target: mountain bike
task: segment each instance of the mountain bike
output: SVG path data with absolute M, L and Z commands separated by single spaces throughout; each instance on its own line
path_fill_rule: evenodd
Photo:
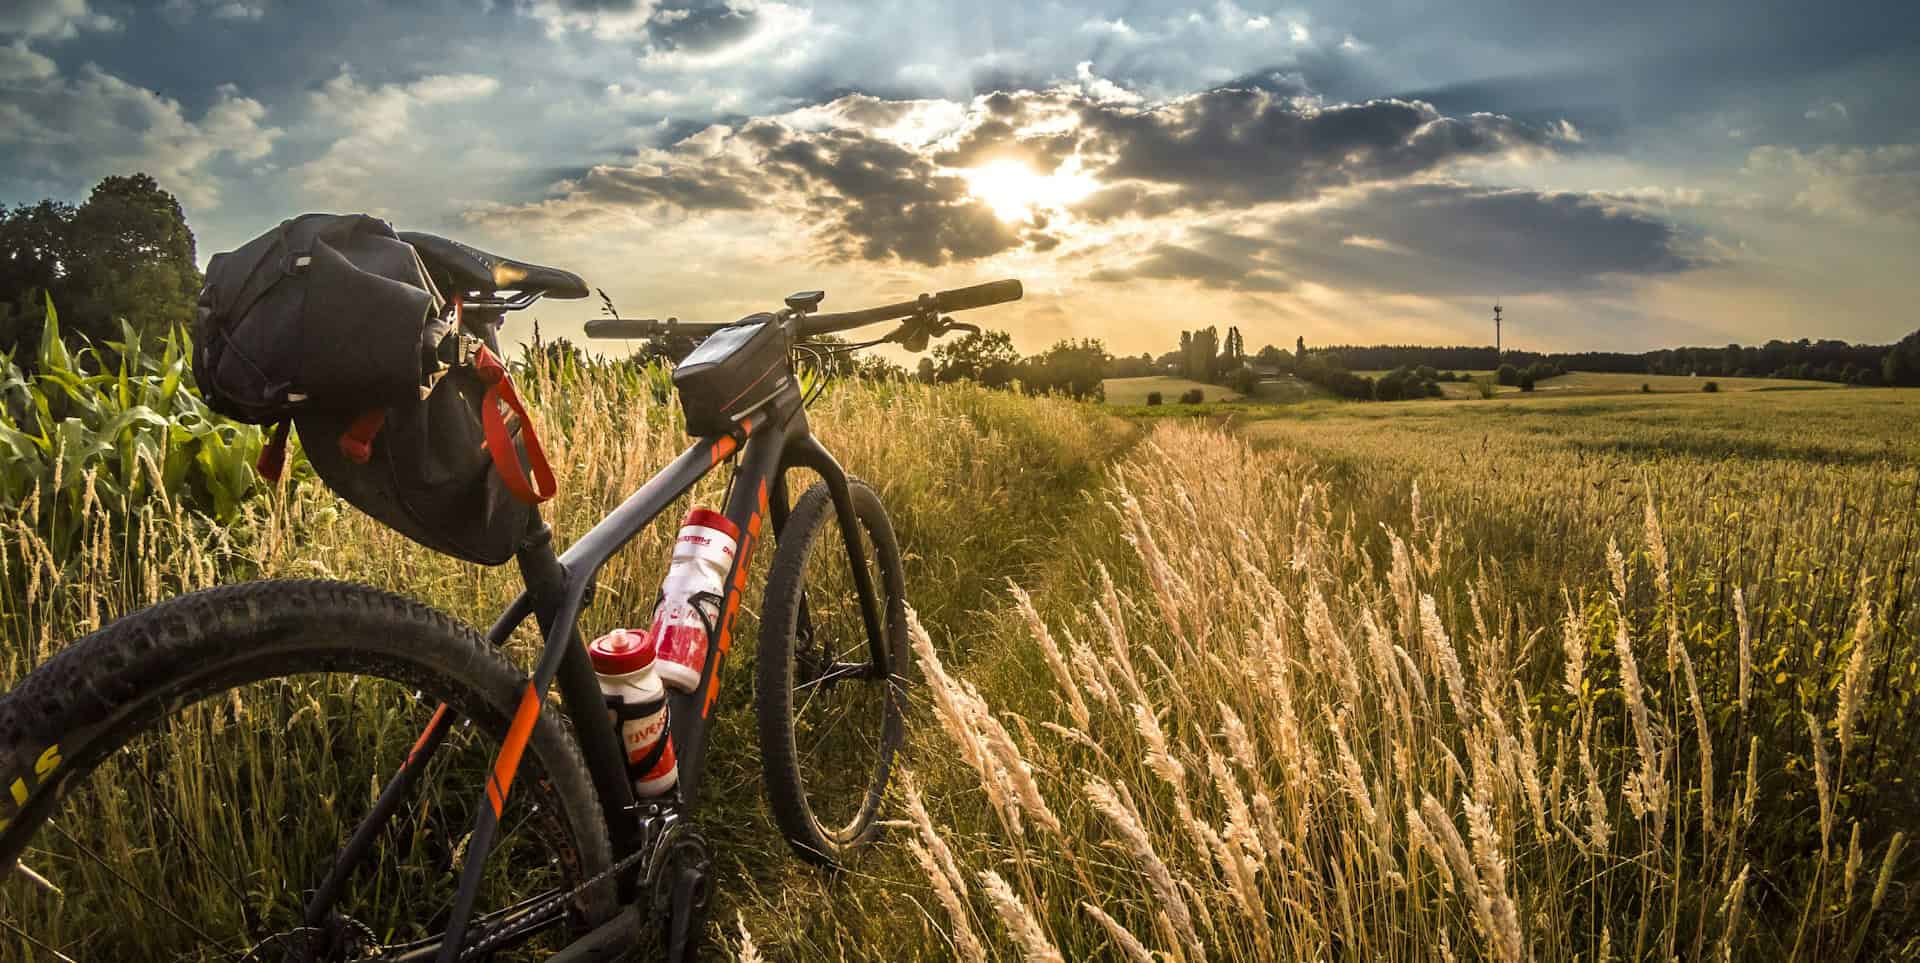
M 119 619 L 46 660 L 0 700 L 0 939 L 50 960 L 210 959 L 264 961 L 695 958 L 714 879 L 710 850 L 698 823 L 713 712 L 754 556 L 774 538 L 762 604 L 754 694 L 765 794 L 774 821 L 799 857 L 832 867 L 873 839 L 894 755 L 901 743 L 909 656 L 901 553 L 878 494 L 846 472 L 808 428 L 809 391 L 779 390 L 695 442 L 559 554 L 543 521 L 514 556 L 525 588 L 484 634 L 420 603 L 367 586 L 337 581 L 259 581 L 195 592 Z M 665 798 L 635 798 L 622 744 L 582 642 L 580 625 L 602 567 L 699 480 L 730 463 L 724 513 L 741 534 L 699 687 L 667 695 L 679 787 Z M 792 380 L 814 337 L 899 321 L 878 341 L 921 351 L 930 338 L 964 328 L 946 314 L 1019 299 L 1021 284 L 1004 280 L 850 313 L 820 313 L 821 291 L 790 296 L 780 310 L 721 325 L 602 318 L 587 325 L 590 337 L 698 339 L 709 360 L 743 338 L 772 347 L 779 359 L 761 377 Z M 501 316 L 550 295 L 584 296 L 577 276 L 451 244 L 415 243 L 431 266 L 467 280 L 463 321 L 491 339 Z M 538 625 L 540 652 L 530 673 L 512 666 L 501 648 L 529 617 Z M 794 499 L 789 474 L 801 468 L 819 477 Z M 689 425 L 713 413 L 688 408 Z

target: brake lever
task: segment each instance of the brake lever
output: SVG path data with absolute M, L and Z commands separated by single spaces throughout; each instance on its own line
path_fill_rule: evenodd
M 929 312 L 911 317 L 882 341 L 899 344 L 912 354 L 924 352 L 933 338 L 942 337 L 951 332 L 960 331 L 975 334 L 981 333 L 981 328 L 972 324 L 957 322 L 950 318 Z

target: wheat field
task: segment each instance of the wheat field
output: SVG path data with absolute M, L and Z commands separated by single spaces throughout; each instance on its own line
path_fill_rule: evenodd
M 715 953 L 764 960 L 1565 960 L 1900 959 L 1920 954 L 1920 815 L 1907 762 L 1920 747 L 1916 729 L 1916 454 L 1903 434 L 1915 405 L 1898 392 L 1849 391 L 1686 398 L 1540 401 L 1501 415 L 1473 402 L 1330 406 L 1226 429 L 1176 419 L 1130 424 L 1087 406 L 967 387 L 836 384 L 812 417 L 827 446 L 886 499 L 906 555 L 918 666 L 910 737 L 883 842 L 845 871 L 827 876 L 793 861 L 763 812 L 745 666 L 729 670 L 702 816 L 721 872 Z M 124 526 L 88 513 L 66 558 L 45 547 L 35 499 L 0 510 L 1 684 L 99 624 L 183 590 L 256 576 L 332 576 L 394 588 L 481 625 L 512 596 L 512 577 L 429 555 L 351 511 L 299 473 L 219 527 L 158 497 Z M 631 368 L 540 369 L 523 375 L 562 484 L 552 517 L 563 542 L 631 491 L 684 443 L 670 399 Z M 588 630 L 630 621 L 663 569 L 668 533 L 654 530 L 605 571 Z M 193 710 L 253 725 L 248 752 L 298 759 L 323 751 L 275 736 L 275 707 L 208 704 Z M 399 753 L 414 734 L 400 708 L 359 707 L 355 730 Z M 44 907 L 0 887 L 0 918 L 26 924 Z M 32 948 L 0 934 L 0 959 L 37 959 Z M 119 872 L 157 872 L 129 850 Z M 96 813 L 103 838 L 124 814 Z

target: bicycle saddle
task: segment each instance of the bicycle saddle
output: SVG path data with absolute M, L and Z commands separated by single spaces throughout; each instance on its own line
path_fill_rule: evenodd
M 590 290 L 579 276 L 571 272 L 491 254 L 450 239 L 422 232 L 402 231 L 397 235 L 417 251 L 436 284 L 447 294 L 504 289 L 562 299 L 586 298 Z

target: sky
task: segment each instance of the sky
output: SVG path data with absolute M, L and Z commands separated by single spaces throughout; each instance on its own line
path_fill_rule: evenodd
M 0 0 L 0 203 L 80 199 L 104 175 L 145 170 L 181 199 L 204 260 L 307 210 L 364 211 L 517 258 L 576 270 L 629 316 L 723 320 L 775 306 L 788 291 L 822 288 L 833 311 L 1001 277 L 1022 278 L 1027 299 L 968 319 L 1009 331 L 1027 353 L 1063 338 L 1100 337 L 1113 353 L 1167 352 L 1183 328 L 1238 325 L 1247 344 L 1492 343 L 1491 304 L 1504 303 L 1508 348 L 1626 350 L 1812 337 L 1887 343 L 1920 326 L 1920 3 L 1760 0 L 1525 0 L 1110 3 L 1015 0 L 856 3 L 791 0 L 143 0 Z M 543 334 L 575 336 L 599 306 L 583 300 L 536 306 Z

